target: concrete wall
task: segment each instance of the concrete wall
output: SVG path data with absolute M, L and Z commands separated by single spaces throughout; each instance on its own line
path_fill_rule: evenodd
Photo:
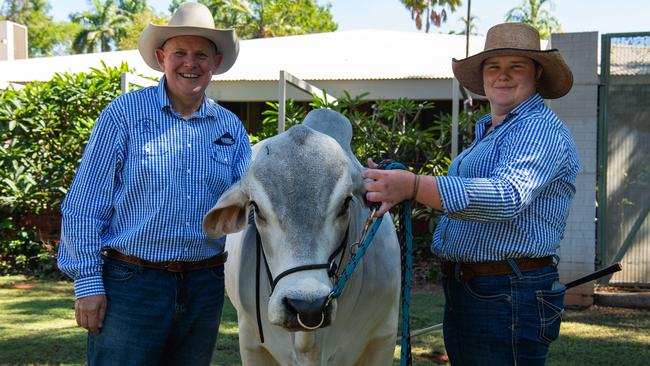
M 576 183 L 576 192 L 565 234 L 559 252 L 561 260 L 559 268 L 561 280 L 565 283 L 594 271 L 596 251 L 596 171 L 597 167 L 598 87 L 599 79 L 597 74 L 598 60 L 598 32 L 586 32 L 584 33 L 574 33 L 552 34 L 551 47 L 559 49 L 573 73 L 574 81 L 572 90 L 563 98 L 548 101 L 548 105 L 570 129 L 577 144 L 581 168 Z M 588 306 L 593 305 L 594 281 L 568 291 L 566 301 L 567 305 Z

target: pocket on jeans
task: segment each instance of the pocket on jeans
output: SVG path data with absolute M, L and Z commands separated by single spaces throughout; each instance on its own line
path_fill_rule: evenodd
M 540 325 L 539 336 L 540 340 L 548 344 L 557 339 L 559 335 L 562 316 L 564 309 L 564 300 L 566 288 L 563 284 L 557 282 L 553 285 L 560 285 L 549 290 L 540 290 L 536 291 L 536 296 L 540 321 Z
M 106 260 L 103 271 L 103 276 L 107 279 L 118 281 L 126 281 L 133 277 L 134 274 L 138 271 L 138 267 L 134 265 L 127 263 L 115 260 Z
M 477 300 L 482 301 L 489 301 L 487 302 L 507 300 L 511 297 L 508 293 L 504 293 L 502 287 L 498 285 L 494 286 L 489 283 L 482 283 L 479 279 L 475 278 L 475 279 L 468 281 L 463 281 L 462 284 L 464 289 L 467 294 Z

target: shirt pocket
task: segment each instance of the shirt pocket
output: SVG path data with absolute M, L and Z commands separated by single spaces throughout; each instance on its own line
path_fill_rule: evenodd
M 169 143 L 163 135 L 155 136 L 149 133 L 140 133 L 133 140 L 133 149 L 132 147 L 133 158 L 131 167 L 135 184 L 146 191 L 160 191 L 164 189 L 168 186 L 172 170 L 171 147 Z
M 220 146 L 212 146 L 210 153 L 211 160 L 219 164 L 221 164 L 227 167 L 231 167 L 233 158 L 232 157 L 232 151 L 233 149 L 227 146 L 226 147 Z
M 207 164 L 204 175 L 204 179 L 208 193 L 215 202 L 227 188 L 231 186 L 233 182 L 232 165 L 233 165 L 234 147 L 216 145 L 209 148 L 209 159 L 207 159 Z

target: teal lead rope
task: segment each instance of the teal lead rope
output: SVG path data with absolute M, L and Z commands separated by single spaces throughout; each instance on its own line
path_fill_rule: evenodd
M 411 366 L 412 362 L 410 332 L 410 298 L 411 282 L 412 260 L 412 239 L 411 200 L 403 202 L 402 211 L 400 217 L 400 226 L 404 226 L 404 230 L 400 230 L 400 239 L 402 279 L 401 293 L 402 301 L 402 326 L 401 349 L 401 366 Z M 347 281 L 354 271 L 358 263 L 362 258 L 380 226 L 383 220 L 383 215 L 376 218 L 365 236 L 361 238 L 361 242 L 353 258 L 349 261 L 334 287 L 330 293 L 324 307 L 328 305 L 330 301 L 340 296 L 344 288 Z M 380 164 L 380 168 L 385 169 L 400 169 L 407 170 L 403 164 L 394 162 L 389 162 L 384 164 Z M 377 209 L 372 209 L 370 219 L 374 214 Z
M 411 283 L 412 261 L 412 232 L 411 209 L 411 201 L 404 201 L 403 206 L 402 215 L 400 220 L 404 227 L 404 237 L 400 244 L 402 263 L 402 292 L 401 296 L 402 300 L 402 327 L 401 350 L 401 366 L 412 366 L 411 340 L 410 317 L 410 297 Z
M 402 286 L 401 287 L 402 309 L 401 313 L 402 323 L 401 353 L 400 366 L 412 366 L 411 336 L 410 321 L 410 299 L 411 283 L 412 261 L 412 226 L 411 211 L 412 203 L 410 199 L 403 202 L 399 218 L 399 231 L 401 255 Z M 400 169 L 407 170 L 403 164 L 392 162 L 387 165 L 384 169 Z

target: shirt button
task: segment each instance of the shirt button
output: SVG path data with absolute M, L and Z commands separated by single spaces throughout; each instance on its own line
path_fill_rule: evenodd
M 191 172 L 191 170 L 189 169 L 187 169 L 187 173 L 190 174 Z
M 189 226 L 190 224 L 190 222 L 186 222 L 186 226 Z
M 228 158 L 224 158 L 224 162 L 228 162 Z
M 187 252 L 188 250 L 188 248 L 184 248 L 184 251 Z
M 189 142 L 187 145 L 188 148 L 191 148 L 192 146 L 191 142 L 190 144 Z
M 189 195 L 187 195 L 187 199 L 190 200 L 191 198 L 191 196 Z

